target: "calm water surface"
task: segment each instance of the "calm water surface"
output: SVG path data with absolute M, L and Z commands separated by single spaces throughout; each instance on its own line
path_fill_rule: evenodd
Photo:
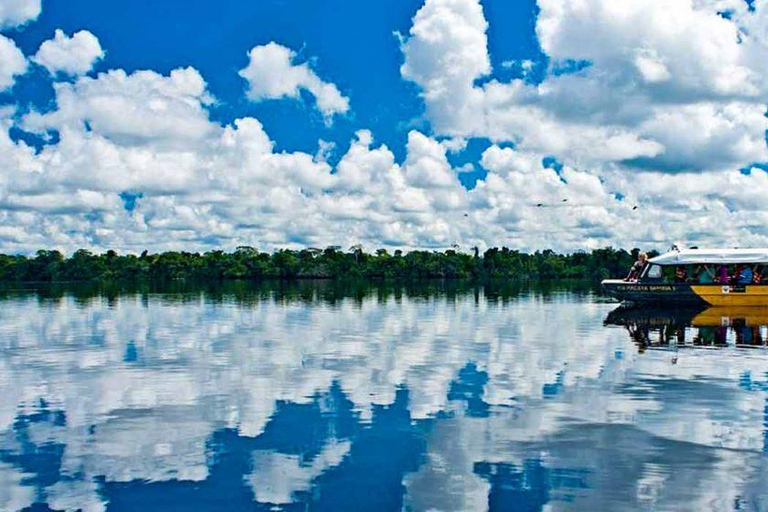
M 194 291 L 105 293 L 8 291 L 0 295 L 0 510 L 383 510 L 523 510 L 768 510 L 768 316 L 754 311 L 677 312 L 616 310 L 618 305 L 582 289 L 539 290 L 510 287 L 447 288 L 438 285 L 374 288 L 305 284 L 299 287 L 250 288 L 245 285 Z

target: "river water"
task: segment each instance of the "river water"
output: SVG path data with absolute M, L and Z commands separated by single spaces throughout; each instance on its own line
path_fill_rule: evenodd
M 222 288 L 121 291 L 78 290 L 6 291 L 0 295 L 0 510 L 379 510 L 383 511 L 560 510 L 768 510 L 768 316 L 758 311 L 711 311 L 617 310 L 617 304 L 582 286 L 541 289 L 509 285 L 486 286 L 430 284 L 378 287 L 307 283 L 291 286 L 235 284 Z

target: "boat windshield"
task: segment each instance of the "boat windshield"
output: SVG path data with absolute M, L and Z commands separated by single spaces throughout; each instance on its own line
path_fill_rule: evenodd
M 658 265 L 651 264 L 645 274 L 644 278 L 653 280 L 662 278 L 662 266 Z

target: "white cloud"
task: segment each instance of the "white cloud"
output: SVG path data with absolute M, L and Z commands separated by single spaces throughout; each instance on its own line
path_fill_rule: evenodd
M 12 111 L 0 111 L 0 247 L 4 251 L 32 251 L 41 247 L 140 250 L 227 248 L 250 244 L 263 248 L 363 244 L 367 248 L 439 248 L 505 245 L 525 249 L 573 250 L 611 245 L 664 248 L 672 240 L 747 245 L 768 244 L 768 218 L 756 210 L 768 189 L 766 174 L 758 170 L 744 176 L 737 169 L 764 156 L 765 105 L 746 88 L 722 87 L 723 79 L 701 81 L 695 102 L 679 92 L 695 82 L 676 73 L 681 65 L 649 36 L 620 55 L 586 44 L 572 46 L 575 58 L 591 57 L 592 66 L 572 75 L 551 76 L 537 86 L 520 81 L 475 83 L 475 79 L 490 72 L 485 35 L 486 25 L 479 4 L 462 0 L 427 0 L 404 47 L 406 58 L 402 73 L 424 85 L 427 114 L 439 135 L 432 137 L 418 131 L 409 132 L 404 160 L 399 161 L 388 147 L 376 143 L 372 132 L 360 130 L 334 170 L 327 160 L 331 145 L 320 140 L 317 152 L 277 152 L 259 120 L 245 117 L 225 126 L 210 120 L 207 107 L 215 102 L 198 70 L 183 67 L 164 75 L 149 70 L 129 73 L 119 69 L 54 84 L 57 108 L 46 113 L 28 113 L 18 126 L 41 135 L 55 129 L 60 139 L 37 152 L 9 137 Z M 250 70 L 278 70 L 255 84 L 257 97 L 291 96 L 307 84 L 308 64 L 294 65 L 292 51 L 274 44 L 253 49 Z M 462 151 L 471 135 L 516 142 L 513 149 L 492 144 L 475 166 L 489 173 L 469 192 L 458 180 L 467 167 L 452 168 L 446 153 Z M 549 27 L 547 48 L 564 59 L 559 40 L 567 30 Z M 648 171 L 706 170 L 707 180 L 691 174 L 671 176 Z M 544 168 L 542 159 L 553 154 L 565 164 L 560 170 Z M 133 207 L 126 209 L 121 193 L 138 195 Z M 556 16 L 560 4 L 543 13 L 547 19 L 568 22 Z M 755 21 L 746 10 L 737 17 L 744 26 Z
M 41 0 L 3 0 L 0 4 L 0 29 L 2 29 L 19 26 L 37 18 L 41 11 Z
M 0 35 L 0 91 L 11 88 L 15 82 L 15 77 L 26 72 L 28 64 L 25 57 L 12 40 Z
M 557 156 L 566 162 L 598 168 L 637 162 L 663 170 L 718 170 L 738 168 L 750 162 L 768 159 L 764 138 L 768 120 L 752 114 L 766 108 L 768 76 L 762 64 L 768 55 L 763 34 L 761 5 L 755 13 L 737 7 L 732 21 L 716 13 L 725 6 L 722 2 L 692 2 L 681 0 L 663 3 L 647 0 L 624 4 L 603 0 L 540 0 L 536 30 L 543 50 L 556 66 L 568 62 L 584 62 L 586 67 L 575 73 L 548 76 L 541 84 L 531 85 L 519 80 L 503 83 L 493 80 L 478 86 L 475 82 L 489 73 L 485 18 L 478 0 L 427 0 L 414 18 L 410 34 L 403 44 L 405 59 L 401 74 L 421 86 L 426 106 L 426 114 L 439 134 L 462 137 L 475 136 L 516 142 L 520 149 Z M 667 123 L 672 118 L 677 126 L 702 127 L 699 135 L 688 135 L 685 149 Z M 746 115 L 730 115 L 738 111 Z
M 505 245 L 526 249 L 549 247 L 566 251 L 613 244 L 663 247 L 669 239 L 686 240 L 693 225 L 699 242 L 724 236 L 717 226 L 729 225 L 728 238 L 757 243 L 768 240 L 768 232 L 754 223 L 762 217 L 735 212 L 739 209 L 754 209 L 768 189 L 768 180 L 761 170 L 746 176 L 736 171 L 711 171 L 712 180 L 693 180 L 683 175 L 673 183 L 655 179 L 648 173 L 617 169 L 598 176 L 567 164 L 559 172 L 542 166 L 543 153 L 490 146 L 479 163 L 489 174 L 468 192 L 457 178 L 464 168 L 452 168 L 446 153 L 462 145 L 460 139 L 440 142 L 415 130 L 408 135 L 405 160 L 399 164 L 390 148 L 375 144 L 372 132 L 361 130 L 334 171 L 324 159 L 305 152 L 278 153 L 258 120 L 244 117 L 225 127 L 209 120 L 206 107 L 212 100 L 198 71 L 187 67 L 162 75 L 145 70 L 130 74 L 117 70 L 56 85 L 58 109 L 45 114 L 29 113 L 20 125 L 34 131 L 58 130 L 60 139 L 36 154 L 22 142 L 12 142 L 7 134 L 12 122 L 4 120 L 0 138 L 0 245 L 6 251 L 28 251 L 51 246 L 69 251 L 80 248 L 131 250 L 196 249 L 253 245 L 263 248 L 363 244 L 367 248 L 439 248 Z M 690 140 L 680 139 L 679 152 L 700 144 L 697 137 L 723 138 L 721 131 L 736 123 L 759 122 L 759 112 L 730 106 L 734 111 L 702 112 L 702 119 L 723 119 L 700 132 L 685 131 Z M 672 111 L 657 130 L 680 131 Z M 127 212 L 120 193 L 142 194 Z M 734 135 L 731 145 L 736 153 L 751 142 Z M 619 150 L 595 137 L 602 155 Z M 613 191 L 626 195 L 623 201 L 614 198 Z
M 90 31 L 82 30 L 69 37 L 61 30 L 56 29 L 54 38 L 42 43 L 37 53 L 32 60 L 46 68 L 51 74 L 62 73 L 70 75 L 79 75 L 84 74 L 91 70 L 95 62 L 104 57 L 104 53 L 97 38 Z
M 670 80 L 672 76 L 666 65 L 655 55 L 651 52 L 640 52 L 635 59 L 635 65 L 645 81 L 651 83 L 656 83 Z
M 429 0 L 415 15 L 410 38 L 404 43 L 405 61 L 401 68 L 402 76 L 417 83 L 423 88 L 429 116 L 439 131 L 452 135 L 474 132 L 478 127 L 473 125 L 479 121 L 476 111 L 482 108 L 483 95 L 481 90 L 474 86 L 474 79 L 487 75 L 491 70 L 485 34 L 487 24 L 479 3 L 462 0 Z M 466 128 L 459 128 L 465 122 L 470 125 Z
M 349 99 L 343 96 L 335 85 L 324 81 L 309 67 L 308 63 L 294 64 L 297 55 L 292 50 L 273 42 L 264 45 L 254 47 L 249 53 L 249 65 L 238 73 L 247 80 L 249 85 L 247 95 L 253 101 L 260 101 L 265 99 L 294 98 L 299 98 L 300 90 L 304 89 L 314 96 L 318 107 L 325 117 L 329 118 L 337 114 L 345 114 L 349 109 Z
M 537 32 L 543 50 L 553 59 L 583 59 L 592 62 L 596 73 L 615 74 L 632 71 L 629 66 L 638 57 L 652 55 L 658 64 L 663 62 L 671 77 L 665 89 L 640 89 L 657 97 L 674 94 L 678 101 L 691 101 L 713 96 L 726 97 L 732 96 L 756 98 L 766 91 L 766 76 L 759 68 L 753 67 L 749 61 L 755 54 L 765 56 L 765 49 L 754 37 L 740 31 L 740 25 L 719 15 L 713 5 L 701 4 L 697 5 L 687 0 L 677 0 L 663 4 L 649 0 L 642 0 L 623 5 L 604 0 L 539 0 L 540 13 L 537 25 Z M 615 76 L 621 81 L 632 79 L 630 75 L 625 77 Z
M 152 71 L 139 71 L 129 75 L 120 69 L 99 74 L 96 78 L 82 77 L 73 83 L 63 82 L 54 84 L 58 109 L 45 115 L 31 114 L 26 117 L 23 124 L 28 129 L 39 131 L 50 129 L 81 131 L 85 123 L 96 133 L 112 141 L 127 145 L 164 146 L 187 146 L 195 144 L 213 132 L 217 132 L 222 129 L 209 122 L 205 105 L 212 100 L 206 91 L 206 83 L 194 68 L 180 68 L 172 71 L 167 78 Z
M 470 193 L 457 180 L 461 170 L 451 167 L 445 154 L 453 144 L 441 143 L 416 131 L 409 133 L 405 161 L 400 165 L 386 146 L 375 147 L 371 132 L 361 131 L 338 165 L 336 174 L 323 159 L 304 152 L 278 153 L 257 119 L 242 118 L 225 127 L 209 120 L 204 106 L 211 101 L 203 79 L 194 69 L 178 69 L 165 76 L 147 70 L 130 74 L 117 70 L 56 85 L 58 109 L 43 115 L 32 112 L 23 119 L 22 127 L 35 131 L 58 130 L 60 139 L 37 154 L 20 142 L 14 143 L 7 137 L 8 121 L 0 141 L 7 164 L 0 173 L 0 226 L 7 226 L 3 244 L 6 250 L 30 250 L 45 244 L 70 250 L 80 246 L 126 249 L 200 247 L 210 243 L 218 246 L 257 245 L 269 249 L 286 244 L 348 246 L 362 241 L 368 247 L 437 247 L 485 245 L 490 241 L 523 240 L 520 224 L 495 225 L 496 220 L 515 217 L 535 228 L 533 220 L 543 213 L 532 209 L 527 198 L 534 194 L 545 195 L 552 181 L 557 195 L 584 196 L 580 203 L 597 204 L 608 196 L 597 186 L 591 189 L 570 188 L 549 170 L 541 168 L 541 156 L 515 154 L 515 165 L 524 166 L 529 174 L 512 179 L 518 171 L 509 167 L 490 167 L 489 181 Z M 582 214 L 559 215 L 557 222 L 572 228 L 573 239 L 560 237 L 558 247 L 572 247 L 581 233 L 574 224 Z M 132 212 L 125 211 L 120 192 L 142 193 Z M 587 214 L 615 221 L 609 214 Z

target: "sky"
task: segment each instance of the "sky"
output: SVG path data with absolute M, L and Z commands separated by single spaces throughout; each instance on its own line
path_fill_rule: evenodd
M 607 0 L 372 0 L 364 2 L 303 0 L 228 1 L 224 6 L 200 0 L 111 2 L 89 0 L 0 0 L 0 252 L 29 254 L 40 248 L 140 251 L 233 249 L 242 245 L 265 249 L 361 245 L 365 248 L 457 250 L 503 246 L 525 250 L 553 249 L 568 252 L 608 246 L 664 249 L 673 244 L 738 247 L 768 246 L 766 111 L 768 98 L 768 2 L 759 0 L 638 0 L 630 3 Z

